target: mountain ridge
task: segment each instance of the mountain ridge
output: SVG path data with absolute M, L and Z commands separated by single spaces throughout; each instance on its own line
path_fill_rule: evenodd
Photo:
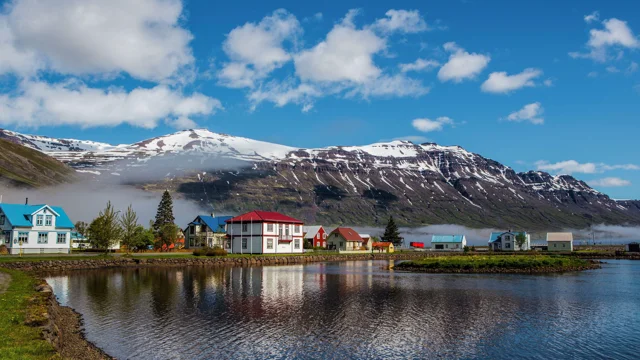
M 406 141 L 384 142 L 361 146 L 331 146 L 314 149 L 297 148 L 212 132 L 202 129 L 180 131 L 127 145 L 114 145 L 71 139 L 55 139 L 0 130 L 0 136 L 39 150 L 83 172 L 91 172 L 100 176 L 140 173 L 155 160 L 162 162 L 177 156 L 188 159 L 162 167 L 182 167 L 189 171 L 152 180 L 138 179 L 135 184 L 151 191 L 170 186 L 184 196 L 208 207 L 240 212 L 252 207 L 285 211 L 298 216 L 309 222 L 325 221 L 334 224 L 357 224 L 380 225 L 390 215 L 395 215 L 401 224 L 451 223 L 479 227 L 505 227 L 526 226 L 534 228 L 584 227 L 599 223 L 614 224 L 640 224 L 640 209 L 634 201 L 617 202 L 570 175 L 553 175 L 538 171 L 517 173 L 509 167 L 458 146 L 443 146 L 433 143 L 416 144 Z M 236 160 L 232 171 L 214 166 L 220 158 Z

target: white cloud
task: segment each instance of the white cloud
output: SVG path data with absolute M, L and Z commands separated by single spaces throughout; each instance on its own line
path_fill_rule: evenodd
M 303 106 L 303 112 L 307 112 L 312 109 L 314 98 L 322 96 L 322 92 L 313 86 L 308 84 L 300 84 L 296 86 L 294 81 L 287 81 L 283 82 L 271 81 L 262 86 L 249 94 L 249 99 L 252 104 L 252 111 L 263 101 L 268 101 L 274 103 L 277 107 L 281 107 L 290 103 L 299 104 Z
M 421 16 L 418 10 L 413 10 L 409 11 L 405 10 L 395 10 L 393 9 L 386 12 L 386 17 L 375 21 L 371 27 L 375 30 L 387 34 L 395 32 L 408 33 L 416 33 L 428 30 L 427 24 Z
M 391 76 L 383 75 L 359 85 L 352 90 L 347 92 L 346 96 L 349 97 L 356 95 L 360 95 L 365 99 L 371 96 L 382 97 L 400 97 L 411 96 L 415 97 L 427 94 L 430 90 L 429 88 L 424 86 L 420 80 L 412 79 L 400 74 Z
M 460 82 L 466 79 L 471 79 L 475 77 L 485 69 L 491 59 L 488 55 L 469 53 L 452 42 L 444 44 L 445 51 L 451 52 L 448 62 L 439 69 L 438 78 L 443 82 L 449 81 Z
M 183 7 L 181 1 L 145 0 L 134 1 L 124 0 L 16 0 L 5 6 L 5 15 L 0 15 L 0 62 L 0 72 L 15 72 L 23 76 L 34 75 L 34 70 L 46 68 L 63 74 L 82 75 L 112 75 L 125 72 L 136 78 L 154 81 L 163 81 L 173 77 L 183 79 L 189 77 L 181 73 L 193 65 L 194 59 L 189 44 L 194 36 L 180 25 Z
M 639 66 L 637 62 L 631 62 L 626 71 L 627 74 L 631 74 L 637 71 L 639 67 Z
M 574 58 L 589 58 L 600 62 L 604 62 L 609 59 L 608 52 L 608 48 L 615 47 L 622 48 L 635 49 L 640 48 L 640 40 L 636 37 L 628 26 L 626 22 L 615 18 L 613 18 L 602 21 L 604 29 L 590 29 L 590 37 L 587 43 L 588 53 L 572 52 L 568 54 Z M 624 54 L 619 51 L 617 57 L 619 58 Z
M 543 84 L 548 87 L 550 87 L 554 86 L 554 80 L 551 78 L 544 80 Z
M 296 17 L 285 10 L 279 9 L 269 16 L 264 17 L 258 24 L 249 22 L 230 31 L 223 45 L 224 51 L 232 61 L 225 64 L 218 74 L 220 84 L 234 88 L 253 87 L 257 80 L 265 78 L 271 71 L 282 66 L 293 58 L 291 54 L 284 49 L 283 44 L 286 40 L 296 44 L 298 36 L 302 33 L 302 28 Z
M 428 71 L 433 69 L 436 67 L 441 66 L 439 62 L 434 60 L 430 60 L 419 58 L 413 63 L 399 64 L 400 71 L 404 73 L 412 71 L 417 71 L 415 72 L 424 71 Z
M 414 119 L 412 122 L 413 127 L 417 130 L 423 132 L 428 132 L 439 131 L 443 130 L 445 125 L 453 125 L 454 123 L 453 119 L 446 117 L 439 117 L 433 120 L 426 118 L 422 118 Z
M 398 137 L 392 139 L 392 140 L 409 141 L 413 142 L 414 143 L 422 143 L 429 142 L 429 140 L 427 137 L 416 135 L 412 135 L 408 136 Z
M 174 120 L 169 120 L 168 123 L 171 126 L 179 130 L 192 129 L 196 128 L 199 126 L 194 121 L 185 116 L 180 116 L 182 117 L 179 117 Z
M 601 187 L 620 187 L 631 186 L 632 184 L 630 181 L 615 177 L 608 177 L 606 178 L 598 179 L 587 182 L 590 186 Z
M 593 13 L 584 16 L 584 21 L 588 23 L 591 23 L 595 21 L 599 21 L 600 17 L 600 15 L 598 11 L 594 11 Z
M 526 87 L 531 87 L 535 86 L 534 79 L 542 75 L 542 71 L 538 69 L 529 68 L 518 74 L 509 75 L 505 72 L 495 72 L 491 73 L 486 81 L 481 86 L 482 91 L 493 93 L 507 93 Z
M 197 93 L 187 96 L 175 91 L 164 85 L 159 85 L 152 88 L 137 88 L 129 92 L 119 88 L 101 89 L 87 87 L 84 83 L 74 82 L 51 84 L 43 82 L 23 81 L 19 87 L 19 93 L 13 96 L 0 95 L 0 124 L 28 128 L 65 125 L 85 128 L 125 124 L 145 128 L 153 128 L 162 120 L 181 126 L 193 127 L 193 122 L 187 123 L 191 116 L 199 116 L 210 115 L 223 108 L 219 100 Z
M 594 71 L 590 72 L 586 75 L 589 77 L 594 78 L 598 76 L 598 73 Z
M 617 73 L 621 71 L 616 67 L 614 66 L 610 66 L 605 69 L 605 70 L 610 73 Z
M 535 103 L 527 104 L 521 109 L 508 115 L 506 119 L 508 121 L 519 122 L 528 121 L 534 124 L 539 125 L 544 124 L 544 120 L 541 116 L 545 110 L 542 107 L 541 103 L 537 102 Z
M 579 163 L 578 161 L 572 160 L 563 161 L 555 163 L 550 163 L 542 160 L 536 162 L 537 169 L 539 170 L 557 173 L 571 174 L 576 173 L 585 173 L 587 174 L 602 173 L 606 171 L 621 170 L 640 170 L 639 166 L 633 164 L 611 165 L 600 163 Z

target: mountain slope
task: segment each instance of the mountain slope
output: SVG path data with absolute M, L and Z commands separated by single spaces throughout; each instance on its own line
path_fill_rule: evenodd
M 22 145 L 13 143 L 4 139 L 0 139 L 0 179 L 6 181 L 15 186 L 23 186 L 34 187 L 64 183 L 72 180 L 74 176 L 74 170 L 51 157 L 29 148 Z
M 580 228 L 594 224 L 640 224 L 640 209 L 635 202 L 617 202 L 570 176 L 555 176 L 542 172 L 517 173 L 508 167 L 457 146 L 444 146 L 428 143 L 419 145 L 404 141 L 345 147 L 335 146 L 317 149 L 300 149 L 201 130 L 186 130 L 128 145 L 114 146 L 77 140 L 60 140 L 0 131 L 0 136 L 11 136 L 26 145 L 44 152 L 82 171 L 90 171 L 101 176 L 139 174 L 134 183 L 149 190 L 159 190 L 170 187 L 187 197 L 217 211 L 238 212 L 256 208 L 283 211 L 299 217 L 310 223 L 376 225 L 384 224 L 389 215 L 394 215 L 402 225 L 449 223 L 480 227 L 548 229 L 567 227 Z M 152 177 L 152 168 L 161 169 L 161 177 Z M 234 164 L 222 163 L 219 159 L 233 159 Z

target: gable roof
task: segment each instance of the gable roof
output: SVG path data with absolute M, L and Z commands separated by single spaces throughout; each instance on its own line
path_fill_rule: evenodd
M 199 215 L 191 224 L 199 225 L 204 224 L 215 233 L 226 233 L 225 229 L 226 221 L 232 218 L 232 216 L 222 216 L 214 217 L 207 215 Z M 196 221 L 200 218 L 200 222 Z
M 29 217 L 33 214 L 47 205 L 33 205 L 11 204 L 4 203 L 0 204 L 0 208 L 5 215 L 13 227 L 34 227 Z M 53 212 L 58 214 L 55 223 L 57 228 L 66 228 L 70 229 L 74 228 L 74 225 L 61 207 L 52 206 L 48 206 Z
M 390 242 L 373 242 L 372 245 L 372 247 L 376 248 L 377 247 L 391 247 L 394 245 Z
M 516 235 L 520 233 L 524 233 L 526 235 L 527 233 L 523 231 L 508 231 L 506 232 L 492 232 L 490 238 L 489 242 L 491 243 L 497 241 L 502 235 L 507 234 L 511 234 Z
M 304 238 L 307 239 L 311 239 L 315 237 L 315 236 L 319 231 L 322 227 L 321 225 L 314 225 L 312 226 L 304 226 L 303 229 Z
M 557 232 L 555 233 L 547 233 L 547 241 L 573 241 L 573 237 L 572 233 L 566 232 Z
M 464 238 L 464 235 L 433 235 L 432 238 L 431 242 L 434 243 L 462 243 Z
M 228 223 L 253 222 L 265 222 L 286 223 L 303 224 L 303 222 L 294 218 L 287 216 L 277 212 L 272 212 L 256 210 L 232 218 L 225 221 Z
M 337 233 L 343 237 L 346 241 L 353 241 L 362 242 L 364 241 L 356 231 L 350 228 L 344 227 L 338 227 L 331 232 L 331 234 Z

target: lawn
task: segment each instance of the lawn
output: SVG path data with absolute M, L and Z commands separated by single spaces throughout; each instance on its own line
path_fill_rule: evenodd
M 6 292 L 0 295 L 0 334 L 0 358 L 5 359 L 60 359 L 52 345 L 41 337 L 41 329 L 37 327 L 32 327 L 25 325 L 26 314 L 37 314 L 39 309 L 44 306 L 41 294 L 37 293 L 34 289 L 37 280 L 23 272 L 0 269 L 0 271 L 11 275 L 12 279 Z
M 575 257 L 555 255 L 514 255 L 510 256 L 496 255 L 470 255 L 468 256 L 442 257 L 425 258 L 420 260 L 409 261 L 398 264 L 396 268 L 408 268 L 430 270 L 458 270 L 467 271 L 496 269 L 497 270 L 511 270 L 542 269 L 546 268 L 553 269 L 569 269 L 589 266 L 589 262 Z

